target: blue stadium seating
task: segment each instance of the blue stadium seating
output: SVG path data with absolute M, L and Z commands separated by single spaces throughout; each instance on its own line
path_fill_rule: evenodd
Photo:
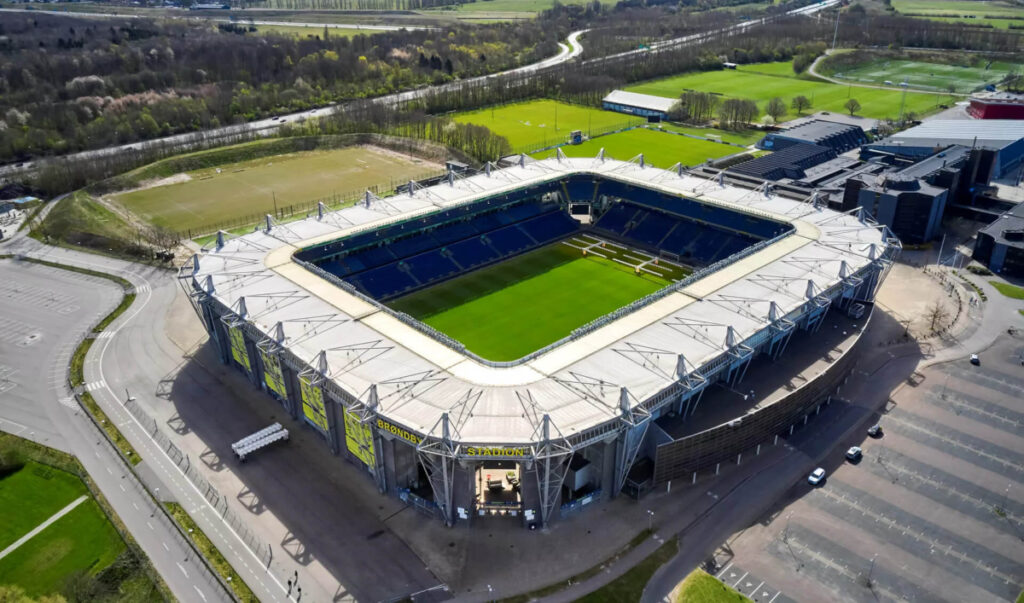
M 578 202 L 605 196 L 620 199 L 594 223 L 594 229 L 655 253 L 666 250 L 698 265 L 707 265 L 737 252 L 754 242 L 775 236 L 791 228 L 789 225 L 648 189 L 605 178 L 595 180 L 594 176 L 575 176 L 548 184 L 546 189 L 531 187 L 468 205 L 448 209 L 300 251 L 297 257 L 317 264 L 377 299 L 388 299 L 443 280 L 468 270 L 535 248 L 580 231 L 580 225 L 555 203 L 538 201 L 541 194 L 552 189 Z
M 489 262 L 499 257 L 497 251 L 492 247 L 483 242 L 480 237 L 477 237 L 456 243 L 447 247 L 447 250 L 451 253 L 454 260 L 465 269 L 472 268 Z
M 521 223 L 519 227 L 538 243 L 546 243 L 568 235 L 579 229 L 577 222 L 562 211 L 554 211 Z
M 433 250 L 404 260 L 413 275 L 420 281 L 425 283 L 435 281 L 451 275 L 459 271 L 459 267 L 449 259 L 441 254 L 440 250 Z
M 405 272 L 399 268 L 398 263 L 393 263 L 370 270 L 359 275 L 357 279 L 352 280 L 354 284 L 375 298 L 385 298 L 415 287 L 417 283 Z
M 491 246 L 502 256 L 511 255 L 528 248 L 534 245 L 526 235 L 516 225 L 512 225 L 487 233 L 486 237 L 490 242 Z

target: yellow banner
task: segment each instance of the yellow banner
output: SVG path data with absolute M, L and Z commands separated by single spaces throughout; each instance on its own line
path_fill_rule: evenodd
M 244 335 L 240 327 L 229 327 L 229 337 L 231 345 L 232 358 L 239 364 L 243 366 L 251 373 L 251 368 L 244 338 Z
M 270 354 L 262 350 L 260 354 L 263 361 L 264 371 L 264 380 L 268 389 L 276 394 L 282 399 L 287 399 L 287 392 L 279 357 L 275 354 Z
M 361 423 L 359 417 L 345 409 L 344 414 L 346 441 L 348 450 L 358 458 L 366 465 L 373 467 L 375 463 L 374 452 L 373 438 L 370 425 Z
M 319 387 L 312 385 L 304 379 L 300 379 L 300 390 L 304 414 L 309 421 L 324 432 L 329 432 L 329 427 L 324 404 L 322 391 Z

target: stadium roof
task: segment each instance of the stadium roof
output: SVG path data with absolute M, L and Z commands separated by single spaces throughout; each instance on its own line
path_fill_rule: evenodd
M 667 98 L 663 97 L 630 92 L 619 90 L 614 90 L 603 99 L 603 102 L 613 103 L 657 111 L 668 112 L 678 101 L 678 99 Z
M 888 140 L 897 142 L 903 146 L 920 147 L 939 147 L 957 144 L 969 147 L 977 146 L 992 149 L 1001 149 L 1009 144 L 1024 138 L 1024 120 L 931 120 L 904 131 L 891 135 Z
M 443 413 L 448 416 L 452 439 L 464 444 L 517 445 L 538 442 L 542 417 L 549 416 L 552 436 L 581 439 L 622 418 L 624 406 L 632 410 L 711 363 L 723 363 L 738 343 L 769 332 L 779 317 L 800 313 L 815 296 L 841 286 L 844 279 L 878 260 L 894 242 L 883 227 L 848 213 L 735 187 L 690 175 L 612 159 L 558 159 L 530 161 L 351 207 L 225 240 L 223 246 L 203 251 L 182 269 L 181 277 L 230 308 L 265 337 L 276 341 L 348 394 L 372 406 L 377 415 L 424 436 L 440 436 Z M 397 315 L 331 283 L 292 260 L 295 251 L 362 230 L 572 175 L 586 173 L 793 224 L 792 233 L 686 286 L 525 362 L 510 366 L 482 363 L 410 326 Z

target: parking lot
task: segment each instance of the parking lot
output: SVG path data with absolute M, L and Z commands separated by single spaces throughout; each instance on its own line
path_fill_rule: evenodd
M 758 602 L 815 601 L 1014 601 L 1024 585 L 1024 340 L 1003 334 L 993 347 L 981 354 L 980 366 L 973 366 L 965 359 L 922 370 L 914 380 L 896 391 L 877 419 L 884 432 L 878 439 L 859 432 L 821 463 L 829 473 L 817 488 L 803 482 L 793 487 L 787 501 L 758 523 L 733 538 L 716 553 L 718 578 Z M 842 458 L 847 446 L 862 446 L 863 457 L 854 463 Z
M 66 371 L 75 342 L 75 337 L 116 306 L 121 295 L 120 288 L 107 280 L 30 263 L 0 259 L 0 430 L 67 451 L 68 446 L 53 421 L 52 404 L 57 386 L 66 379 Z M 77 410 L 77 403 L 69 397 L 59 401 Z

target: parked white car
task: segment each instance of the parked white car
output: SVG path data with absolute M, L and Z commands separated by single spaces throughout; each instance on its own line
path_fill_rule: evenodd
M 808 482 L 812 485 L 818 485 L 825 478 L 826 472 L 824 469 L 819 467 L 812 472 L 808 478 Z

